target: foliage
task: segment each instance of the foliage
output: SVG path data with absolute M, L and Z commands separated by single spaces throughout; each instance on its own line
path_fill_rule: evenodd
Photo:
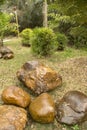
M 6 13 L 4 13 L 0 12 L 0 34 L 2 38 L 4 35 L 4 31 L 7 25 L 9 24 L 10 20 L 10 16 Z
M 80 130 L 79 126 L 77 124 L 71 127 L 72 129 L 73 130 Z
M 49 27 L 51 27 L 54 31 L 58 32 L 58 31 L 62 33 L 68 34 L 70 30 L 70 28 L 74 26 L 75 25 L 75 21 L 69 16 L 65 15 L 63 15 L 60 7 L 58 4 L 54 5 L 56 4 L 51 4 L 50 6 L 49 4 L 48 13 L 48 19 Z
M 59 24 L 58 28 L 61 33 L 68 34 L 69 33 L 71 28 L 74 26 L 75 26 L 75 21 L 72 20 L 70 16 L 62 15 L 64 16 L 60 16 L 58 20 Z
M 0 5 L 4 3 L 6 1 L 4 0 L 0 0 Z
M 9 24 L 5 26 L 3 35 L 6 36 L 12 35 L 13 36 L 17 36 L 18 32 L 17 31 L 17 24 L 15 23 L 7 23 Z
M 61 33 L 57 33 L 57 36 L 58 46 L 57 50 L 64 50 L 64 49 L 68 42 L 68 38 L 63 34 Z
M 32 36 L 33 32 L 31 29 L 27 28 L 22 31 L 20 37 L 21 35 L 22 41 L 22 45 L 29 46 L 30 46 L 30 40 Z
M 80 1 L 82 0 L 72 0 L 74 1 L 66 0 L 57 0 L 58 4 L 59 2 L 62 10 L 62 13 L 70 16 L 76 21 L 78 22 L 76 23 L 82 24 L 87 23 L 87 1 L 85 0 Z
M 79 27 L 75 27 L 71 29 L 70 33 L 71 35 L 74 39 L 74 44 L 76 47 L 80 47 L 87 46 L 87 28 L 86 30 L 87 27 L 85 26 L 77 26 Z
M 50 4 L 49 3 L 48 10 L 48 23 L 49 27 L 53 29 L 54 31 L 56 27 L 57 29 L 58 27 L 58 22 L 60 15 L 58 5 L 54 3 Z
M 56 38 L 54 33 L 51 29 L 47 28 L 36 28 L 34 31 L 34 36 L 32 38 L 32 48 L 33 52 L 39 55 L 43 56 L 47 56 L 51 54 L 56 48 L 56 40 L 55 42 Z
M 21 31 L 26 28 L 30 28 L 28 27 L 34 28 L 36 26 L 42 26 L 42 17 L 43 19 L 42 14 L 42 0 L 13 0 L 15 1 L 9 0 L 8 3 L 9 7 L 12 8 L 14 7 L 12 6 L 16 6 L 17 13 L 18 17 L 18 20 L 20 28 L 19 27 L 20 31 Z M 14 10 L 13 11 L 14 13 Z
M 87 25 L 86 27 L 87 19 L 87 10 L 86 12 L 87 8 L 87 2 L 84 0 L 83 1 L 77 0 L 70 1 L 68 0 L 57 0 L 57 1 L 53 3 L 49 5 L 49 10 L 48 17 L 49 23 L 49 27 L 51 27 L 54 31 L 58 32 L 63 33 L 68 37 L 69 41 L 69 45 L 75 45 L 77 47 L 81 47 L 87 45 L 87 30 L 86 32 Z M 53 4 L 53 8 L 52 6 Z M 56 3 L 57 2 L 57 5 Z
M 63 126 L 65 129 L 66 130 L 80 130 L 79 125 L 77 124 L 69 126 L 64 124 Z

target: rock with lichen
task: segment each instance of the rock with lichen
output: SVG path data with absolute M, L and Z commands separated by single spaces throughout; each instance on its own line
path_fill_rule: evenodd
M 17 76 L 19 80 L 23 82 L 26 86 L 34 92 L 38 94 L 52 90 L 59 86 L 61 86 L 62 82 L 62 78 L 61 77 L 56 71 L 51 68 L 39 63 L 40 62 L 34 61 L 27 61 L 29 62 L 25 63 L 17 73 Z
M 22 108 L 11 105 L 0 105 L 0 130 L 24 130 L 25 126 L 26 126 L 27 118 L 27 114 L 26 110 L 25 110 Z

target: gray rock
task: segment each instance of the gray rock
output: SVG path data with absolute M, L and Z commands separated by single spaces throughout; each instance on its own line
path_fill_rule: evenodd
M 0 46 L 0 57 L 6 59 L 10 59 L 14 57 L 14 55 L 11 49 L 5 46 Z
M 70 125 L 82 122 L 86 120 L 87 120 L 87 96 L 82 93 L 78 91 L 69 91 L 69 92 L 64 95 L 64 96 L 56 106 L 57 113 L 56 117 L 59 122 L 64 123 Z

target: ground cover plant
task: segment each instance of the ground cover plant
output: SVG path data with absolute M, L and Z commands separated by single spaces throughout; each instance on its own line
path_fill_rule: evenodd
M 0 95 L 5 88 L 11 85 L 21 86 L 24 89 L 30 93 L 33 98 L 35 97 L 35 96 L 31 94 L 31 92 L 20 83 L 17 78 L 16 75 L 17 70 L 27 61 L 30 60 L 37 60 L 43 63 L 48 65 L 54 69 L 59 72 L 63 79 L 63 86 L 56 89 L 53 91 L 49 92 L 55 100 L 60 99 L 61 99 L 66 92 L 70 90 L 78 90 L 86 94 L 87 96 L 87 73 L 86 75 L 87 69 L 87 50 L 76 49 L 67 47 L 66 46 L 65 50 L 60 52 L 56 51 L 52 56 L 48 57 L 40 57 L 36 56 L 31 53 L 31 48 L 28 48 L 21 46 L 21 39 L 16 38 L 12 38 L 10 41 L 3 43 L 6 45 L 10 47 L 14 53 L 15 55 L 14 59 L 8 60 L 6 60 L 0 59 Z M 25 129 L 26 130 L 30 130 L 28 129 L 35 130 L 74 130 L 87 130 L 87 123 L 84 124 L 86 125 L 81 124 L 83 125 L 67 126 L 62 124 L 62 125 L 56 122 L 56 119 L 53 123 L 49 124 L 43 124 L 37 123 L 30 119 L 30 115 L 29 118 L 29 120 Z M 2 103 L 1 97 L 0 99 L 0 103 Z

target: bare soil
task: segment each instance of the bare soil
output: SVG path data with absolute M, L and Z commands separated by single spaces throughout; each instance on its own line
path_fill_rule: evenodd
M 60 95 L 60 97 L 64 95 L 67 91 L 74 90 L 78 90 L 86 94 L 87 96 L 87 57 L 80 57 L 78 58 L 72 58 L 65 61 L 61 63 L 59 63 L 56 65 L 56 69 L 62 77 L 63 81 L 63 83 L 62 88 L 61 86 L 58 92 L 57 90 L 58 94 L 58 95 Z

